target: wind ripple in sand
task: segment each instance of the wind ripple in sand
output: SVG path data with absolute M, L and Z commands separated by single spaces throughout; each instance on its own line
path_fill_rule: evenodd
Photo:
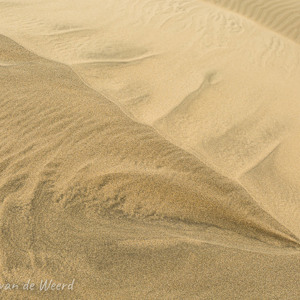
M 230 223 L 235 219 L 251 228 L 251 224 L 238 216 L 247 206 L 250 211 L 264 215 L 245 191 L 236 184 L 218 175 L 189 155 L 162 139 L 149 127 L 135 123 L 123 115 L 119 109 L 99 95 L 86 87 L 69 68 L 31 55 L 27 64 L 11 66 L 8 71 L 2 70 L 2 81 L 7 95 L 2 100 L 2 110 L 7 113 L 2 116 L 1 122 L 7 149 L 3 154 L 3 160 L 11 160 L 4 170 L 2 182 L 4 191 L 12 191 L 8 186 L 17 187 L 16 192 L 26 186 L 33 195 L 43 193 L 54 198 L 58 196 L 62 204 L 71 202 L 73 206 L 82 205 L 81 195 L 86 201 L 90 199 L 103 206 L 104 210 L 115 207 L 123 214 L 130 216 L 139 216 L 153 215 L 180 219 L 195 222 L 212 222 L 219 226 L 224 222 L 231 227 Z M 6 38 L 2 37 L 2 57 L 9 55 L 9 60 L 21 55 L 24 50 Z M 17 174 L 26 174 L 25 179 L 21 185 L 6 180 Z M 160 195 L 168 185 L 172 186 L 172 197 Z M 122 165 L 133 172 L 119 172 Z M 231 199 L 241 197 L 237 203 Z M 29 82 L 39 82 L 33 87 Z M 5 200 L 8 195 L 3 195 L 4 203 L 9 202 Z M 189 196 L 184 196 L 181 187 Z M 103 199 L 104 203 L 100 204 L 98 199 Z M 248 219 L 256 218 L 255 213 Z M 60 189 L 62 194 L 55 196 Z M 27 174 L 30 167 L 32 175 Z M 236 208 L 237 216 L 232 213 Z M 215 217 L 219 210 L 221 215 Z M 229 214 L 226 221 L 226 210 Z M 14 85 L 22 81 L 22 85 Z M 52 89 L 57 85 L 60 89 Z M 105 189 L 111 196 L 106 195 Z M 139 185 L 139 192 L 135 191 Z
M 97 232 L 97 226 L 101 228 L 104 218 L 155 219 L 175 220 L 194 223 L 206 223 L 279 245 L 298 246 L 298 241 L 283 227 L 257 206 L 251 197 L 237 184 L 215 173 L 195 158 L 167 142 L 149 127 L 135 123 L 128 118 L 114 105 L 84 85 L 68 67 L 32 55 L 7 38 L 1 35 L 1 60 L 18 61 L 21 56 L 28 64 L 15 65 L 1 70 L 0 76 L 2 89 L 1 106 L 1 139 L 6 141 L 6 146 L 1 148 L 1 193 L 2 267 L 8 277 L 16 279 L 16 269 L 19 281 L 33 271 L 36 277 L 47 272 L 58 274 L 54 269 L 58 262 L 66 267 L 65 275 L 74 268 L 88 268 L 77 261 L 85 257 L 85 246 L 95 250 L 89 240 L 101 235 L 101 231 Z M 58 257 L 66 251 L 75 255 L 65 262 Z
M 238 13 L 260 24 L 285 36 L 289 38 L 297 43 L 300 43 L 300 5 L 299 1 L 295 0 L 282 1 L 278 0 L 254 0 L 256 1 L 248 0 L 241 1 L 237 0 L 204 0 L 204 1 L 215 4 L 219 6 L 224 7 L 230 10 Z
M 2 277 L 13 280 L 27 280 L 30 274 L 37 279 L 47 276 L 72 278 L 75 269 L 81 281 L 77 293 L 65 297 L 86 298 L 159 299 L 174 298 L 229 299 L 237 298 L 298 299 L 299 270 L 298 239 L 300 232 L 298 151 L 299 127 L 299 93 L 300 55 L 297 35 L 299 7 L 296 1 L 178 1 L 124 1 L 64 1 L 55 2 L 30 0 L 25 3 L 0 2 L 0 30 L 40 55 L 69 64 L 87 84 L 116 103 L 133 119 L 153 126 L 174 144 L 195 155 L 191 155 L 166 141 L 150 127 L 132 122 L 118 108 L 81 82 L 69 67 L 43 59 L 5 38 L 1 37 L 0 66 L 1 93 L 0 140 L 0 185 L 2 244 Z M 236 182 L 219 175 L 206 166 L 203 161 L 230 177 L 238 178 L 251 196 Z M 236 282 L 244 286 L 237 291 Z M 296 247 L 288 252 L 286 246 Z

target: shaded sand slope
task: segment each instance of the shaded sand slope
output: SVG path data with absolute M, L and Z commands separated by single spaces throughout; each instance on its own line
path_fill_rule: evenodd
M 140 122 L 154 126 L 161 134 L 182 148 L 192 153 L 227 176 L 240 179 L 245 188 L 255 197 L 262 207 L 297 235 L 300 236 L 300 212 L 298 156 L 294 155 L 294 163 L 285 169 L 284 163 L 296 147 L 295 143 L 299 138 L 300 126 L 299 122 L 300 106 L 299 102 L 300 54 L 298 42 L 293 28 L 298 28 L 296 16 L 300 14 L 297 1 L 265 1 L 262 7 L 260 1 L 238 1 L 224 2 L 224 6 L 201 1 L 165 1 L 163 6 L 159 1 L 137 1 L 128 9 L 124 0 L 107 6 L 100 2 L 96 4 L 92 1 L 93 10 L 82 6 L 71 10 L 68 21 L 54 15 L 47 22 L 48 27 L 38 25 L 42 33 L 31 33 L 32 25 L 41 23 L 35 20 L 27 30 L 17 30 L 15 37 L 39 53 L 67 63 L 90 85 L 120 105 L 128 115 Z M 279 149 L 281 154 L 272 162 L 272 169 L 261 163 Z M 92 19 L 78 18 L 77 12 L 83 10 L 89 16 L 98 15 L 103 17 Z M 257 178 L 269 178 L 266 185 Z M 26 39 L 19 35 L 22 31 L 28 34 Z M 67 29 L 69 23 L 69 30 L 58 30 L 63 24 Z M 41 20 L 37 13 L 28 15 Z M 45 10 L 40 6 L 39 14 Z
M 174 220 L 198 224 L 204 223 L 216 226 L 223 230 L 227 229 L 281 247 L 287 246 L 298 247 L 298 241 L 292 234 L 260 208 L 244 189 L 234 182 L 216 173 L 193 156 L 176 147 L 164 139 L 152 128 L 133 122 L 115 105 L 83 84 L 69 67 L 37 57 L 8 38 L 1 36 L 0 41 L 0 96 L 0 125 L 1 146 L 0 150 L 1 230 L 1 251 L 2 279 L 21 282 L 31 276 L 35 279 L 47 276 L 61 280 L 72 277 L 75 271 L 81 279 L 78 297 L 85 299 L 80 292 L 99 293 L 98 283 L 104 284 L 103 269 L 115 266 L 113 273 L 131 261 L 120 257 L 130 255 L 112 244 L 119 227 L 118 220 Z M 155 249 L 153 254 L 172 263 L 172 269 L 181 258 L 180 249 L 188 254 L 194 246 L 181 244 L 176 253 L 173 248 Z M 150 268 L 150 262 L 144 262 L 145 252 L 138 250 L 138 268 L 144 265 Z M 123 292 L 111 286 L 119 280 L 110 282 L 106 288 L 117 293 Z M 215 251 L 226 258 L 227 249 L 224 253 L 218 246 Z M 258 261 L 264 261 L 264 254 L 258 254 Z M 111 221 L 106 226 L 104 220 L 112 217 Z M 128 231 L 136 232 L 133 225 Z M 132 273 L 127 280 L 134 280 Z M 135 238 L 144 240 L 143 235 Z M 151 257 L 152 250 L 146 250 Z M 278 262 L 285 259 L 277 257 Z
M 73 72 L 66 66 L 45 60 L 33 55 L 5 37 L 1 37 L 1 58 L 7 65 L 1 67 L 1 86 L 3 90 L 1 98 L 1 175 L 3 208 L 11 202 L 18 203 L 17 198 L 31 200 L 41 196 L 44 192 L 57 207 L 73 209 L 86 207 L 95 208 L 100 213 L 113 213 L 128 216 L 145 217 L 149 216 L 166 217 L 194 222 L 205 222 L 251 234 L 271 235 L 276 232 L 284 236 L 285 230 L 258 207 L 244 189 L 234 182 L 219 175 L 191 155 L 174 146 L 162 138 L 151 128 L 134 122 L 124 115 L 115 105 L 85 86 Z
M 265 210 L 296 235 L 300 237 L 300 175 L 297 169 L 300 157 L 294 154 L 300 130 L 300 104 L 299 100 L 300 54 L 297 32 L 299 25 L 299 1 L 227 1 L 171 0 L 167 1 L 149 0 L 117 0 L 113 1 L 93 0 L 83 1 L 79 0 L 41 1 L 3 1 L 0 13 L 0 31 L 40 55 L 68 64 L 87 84 L 120 106 L 125 113 L 135 120 L 153 126 L 165 137 L 228 177 L 238 179 L 259 204 Z M 293 157 L 293 162 L 287 162 L 287 157 Z

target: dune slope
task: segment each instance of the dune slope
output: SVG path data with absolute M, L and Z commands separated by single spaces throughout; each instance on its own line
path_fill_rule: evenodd
M 237 232 L 279 246 L 298 246 L 298 241 L 286 229 L 262 210 L 242 187 L 212 170 L 195 158 L 165 140 L 149 127 L 132 121 L 116 106 L 99 94 L 84 85 L 69 67 L 38 57 L 2 35 L 0 42 L 1 118 L 1 225 L 2 275 L 6 278 L 22 281 L 27 276 L 69 276 L 74 268 L 87 268 L 84 262 L 91 264 L 97 252 L 97 245 L 102 242 L 103 223 L 106 218 L 150 220 L 175 220 L 199 224 L 204 223 Z M 56 263 L 64 265 L 67 269 L 60 273 Z M 82 274 L 81 286 L 88 279 Z M 98 279 L 102 277 L 95 271 Z M 70 255 L 66 262 L 66 254 Z
M 168 299 L 299 299 L 300 179 L 299 163 L 300 95 L 299 1 L 243 0 L 85 0 L 8 0 L 0 1 L 0 170 L 1 286 L 2 282 L 20 282 L 50 278 L 59 281 L 76 279 L 76 291 L 46 293 L 0 290 L 0 298 L 11 299 Z

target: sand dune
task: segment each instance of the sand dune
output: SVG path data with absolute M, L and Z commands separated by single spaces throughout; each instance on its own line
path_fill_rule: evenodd
M 300 75 L 299 20 L 300 7 L 298 1 L 183 0 L 101 1 L 55 1 L 0 1 L 0 130 L 1 283 L 6 281 L 21 284 L 31 278 L 36 282 L 49 277 L 58 282 L 76 280 L 76 290 L 42 293 L 38 291 L 0 291 L 2 299 L 128 299 L 298 299 L 300 218 L 299 153 Z
M 21 280 L 30 274 L 49 276 L 68 276 L 72 269 L 84 267 L 77 261 L 86 260 L 89 265 L 97 251 L 96 246 L 101 242 L 103 218 L 173 220 L 219 227 L 232 230 L 280 246 L 298 246 L 298 240 L 282 226 L 263 211 L 247 193 L 237 184 L 217 174 L 194 157 L 184 152 L 163 139 L 152 128 L 132 122 L 113 104 L 97 93 L 85 86 L 70 68 L 35 56 L 7 38 L 1 36 L 1 61 L 15 64 L 1 69 L 1 142 L 1 203 L 2 251 L 2 268 L 6 280 Z M 58 260 L 66 269 L 63 273 L 53 270 Z M 66 262 L 60 257 L 66 250 L 70 257 Z M 81 284 L 89 279 L 82 275 Z M 79 239 L 82 246 L 77 246 Z

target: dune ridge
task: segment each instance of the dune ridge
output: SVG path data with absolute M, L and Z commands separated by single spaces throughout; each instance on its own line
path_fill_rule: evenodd
M 31 277 L 36 281 L 48 276 L 60 281 L 77 277 L 78 286 L 74 292 L 43 294 L 43 299 L 190 299 L 299 299 L 300 175 L 298 168 L 300 145 L 299 99 L 300 57 L 298 28 L 300 8 L 297 1 L 183 0 L 118 0 L 111 2 L 101 0 L 23 1 L 0 1 L 0 121 L 0 250 L 1 280 L 21 283 Z M 39 292 L 0 291 L 2 299 L 41 299 Z
M 2 276 L 20 283 L 27 276 L 63 276 L 55 270 L 58 261 L 66 269 L 63 273 L 69 278 L 72 269 L 78 267 L 90 272 L 89 265 L 103 239 L 97 240 L 103 235 L 102 222 L 107 218 L 117 219 L 182 221 L 191 224 L 207 225 L 230 230 L 281 248 L 287 247 L 297 249 L 300 242 L 291 233 L 259 207 L 247 192 L 239 185 L 208 168 L 196 158 L 171 144 L 161 137 L 150 127 L 136 123 L 123 114 L 119 108 L 97 93 L 84 85 L 69 67 L 41 58 L 24 49 L 8 38 L 0 36 L 0 60 L 17 63 L 0 69 L 1 91 L 1 165 L 1 256 Z M 86 246 L 94 255 L 86 258 Z M 83 259 L 89 263 L 85 266 L 78 262 Z M 66 251 L 74 257 L 66 260 Z M 81 285 L 88 280 L 82 275 Z M 98 237 L 91 243 L 93 237 Z
M 18 193 L 28 184 L 29 191 L 34 194 L 39 193 L 38 186 L 52 190 L 51 186 L 64 189 L 66 193 L 59 196 L 59 202 L 66 206 L 70 200 L 73 206 L 79 205 L 82 200 L 77 194 L 84 196 L 86 202 L 90 198 L 97 202 L 98 197 L 107 197 L 102 192 L 109 184 L 108 191 L 119 190 L 123 192 L 124 196 L 116 194 L 113 198 L 108 197 L 108 209 L 116 207 L 124 213 L 139 214 L 139 210 L 135 211 L 135 206 L 140 206 L 141 217 L 148 204 L 146 200 L 134 199 L 135 191 L 130 198 L 131 191 L 137 183 L 140 187 L 141 199 L 153 193 L 146 184 L 155 185 L 159 196 L 160 185 L 167 185 L 172 182 L 174 191 L 179 187 L 184 188 L 193 200 L 171 200 L 181 207 L 179 215 L 175 206 L 174 216 L 169 213 L 173 210 L 162 208 L 168 200 L 161 198 L 157 204 L 150 202 L 151 214 L 181 218 L 191 221 L 207 221 L 215 219 L 217 226 L 219 217 L 225 220 L 224 213 L 228 212 L 228 218 L 235 217 L 230 209 L 236 209 L 241 212 L 249 205 L 249 210 L 245 216 L 253 210 L 258 213 L 259 209 L 253 200 L 241 187 L 211 170 L 196 159 L 163 140 L 149 127 L 135 123 L 123 115 L 114 105 L 85 86 L 70 69 L 65 66 L 44 60 L 24 50 L 25 55 L 21 55 L 23 49 L 6 38 L 2 36 L 1 51 L 2 59 L 23 58 L 23 62 L 2 71 L 2 82 L 6 92 L 1 104 L 2 111 L 6 112 L 2 117 L 3 141 L 10 136 L 19 137 L 7 143 L 2 150 L 2 170 L 5 180 L 2 184 L 3 198 L 10 198 L 11 194 Z M 106 153 L 112 159 L 113 165 L 120 160 L 130 171 L 122 172 L 103 166 L 100 174 L 94 173 L 99 160 L 106 166 L 109 159 L 100 155 Z M 41 162 L 42 169 L 32 173 L 33 178 L 29 180 L 28 168 L 32 164 L 37 166 L 40 164 L 37 158 L 34 162 L 31 156 L 38 158 L 45 154 Z M 63 176 L 58 171 L 64 157 L 69 157 L 73 151 L 74 158 L 67 163 L 71 166 L 62 168 Z M 200 212 L 206 213 L 202 216 L 190 210 L 189 205 L 195 206 L 198 198 L 203 200 L 198 203 Z M 120 126 L 124 126 L 128 135 L 126 143 L 120 134 Z M 140 161 L 126 161 L 132 157 L 136 160 L 139 155 L 145 161 L 141 166 L 137 165 Z M 148 145 L 157 145 L 158 149 L 152 148 L 147 156 L 139 151 L 147 151 Z M 240 192 L 242 204 L 235 203 L 230 198 L 238 196 Z M 40 86 L 30 87 L 30 82 L 39 78 Z M 17 90 L 14 86 L 16 81 L 23 82 L 22 87 Z M 82 181 L 84 177 L 97 176 L 93 181 Z M 133 148 L 126 149 L 135 140 L 139 143 Z M 58 93 L 52 90 L 56 83 L 60 88 Z M 209 191 L 201 196 L 201 186 Z M 213 215 L 220 209 L 220 214 L 216 219 Z M 103 117 L 95 118 L 95 113 L 101 113 Z M 30 90 L 35 97 L 27 98 Z M 212 184 L 216 179 L 224 182 Z M 213 189 L 218 186 L 220 190 L 215 193 Z M 126 197 L 130 199 L 128 204 L 124 204 Z M 65 97 L 59 94 L 61 90 L 65 92 Z M 115 147 L 119 142 L 123 149 Z M 91 167 L 93 171 L 91 176 L 88 171 Z M 68 181 L 73 185 L 68 190 Z M 36 181 L 40 175 L 44 180 Z M 179 188 L 180 197 L 185 198 Z M 95 147 L 100 147 L 98 155 Z M 129 203 L 139 200 L 139 204 Z M 250 218 L 259 219 L 253 214 Z M 243 217 L 237 223 L 243 223 Z M 131 149 L 131 154 L 124 155 Z M 48 139 L 47 145 L 42 144 Z M 174 160 L 166 159 L 173 156 Z M 87 100 L 80 100 L 86 96 Z M 224 199 L 219 202 L 218 197 Z M 88 158 L 83 156 L 84 151 Z M 211 208 L 212 202 L 216 205 Z M 252 224 L 246 221 L 247 226 Z M 153 208 L 157 205 L 157 211 Z

